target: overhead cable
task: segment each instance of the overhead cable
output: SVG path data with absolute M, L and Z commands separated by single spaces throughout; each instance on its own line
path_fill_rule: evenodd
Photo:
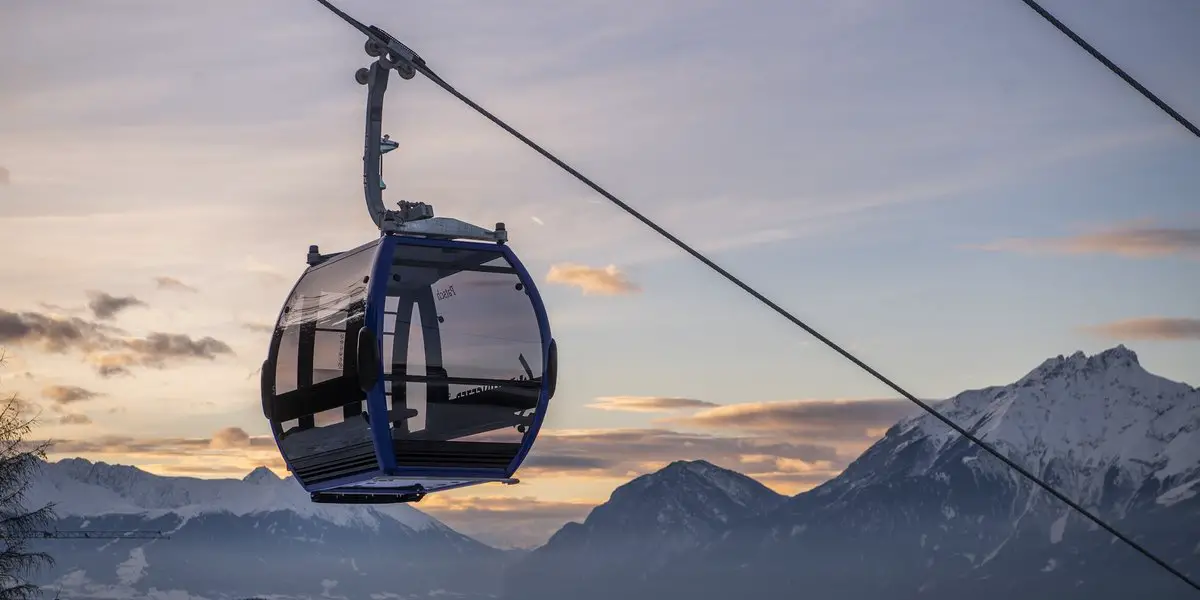
M 987 452 L 1024 477 L 1200 593 L 1200 584 L 1195 581 L 1093 513 L 1069 498 L 1042 479 L 1004 455 L 987 443 L 933 408 L 779 305 L 626 203 L 460 92 L 437 74 L 424 59 L 377 27 L 366 27 L 334 7 L 326 0 L 317 0 L 376 42 L 391 49 L 390 60 L 401 60 L 444 90 L 626 212 L 798 327 L 802 329 L 955 431 L 961 436 Z

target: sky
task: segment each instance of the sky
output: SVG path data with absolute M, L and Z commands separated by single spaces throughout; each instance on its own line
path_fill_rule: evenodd
M 922 399 L 1015 381 L 1047 357 L 1126 344 L 1154 374 L 1198 385 L 1200 370 L 1200 141 L 1022 4 L 875 0 L 733 3 L 707 0 L 462 2 L 342 0 L 340 8 L 403 39 L 450 83 Z M 259 407 L 257 375 L 278 310 L 314 243 L 326 252 L 354 247 L 376 236 L 361 195 L 361 147 L 365 91 L 352 77 L 367 61 L 360 35 L 314 2 L 5 1 L 0 8 L 0 252 L 0 344 L 6 355 L 0 386 L 40 414 L 36 435 L 55 442 L 50 459 L 81 456 L 169 475 L 239 478 L 258 464 L 286 474 Z M 558 391 L 518 486 L 480 486 L 428 497 L 419 508 L 493 544 L 529 546 L 604 501 L 616 486 L 677 459 L 704 459 L 748 474 L 783 493 L 798 493 L 834 475 L 911 409 L 888 389 L 419 76 L 390 84 L 384 129 L 401 147 L 387 156 L 385 199 L 431 202 L 438 214 L 488 226 L 501 220 L 546 300 L 561 359 Z M 1200 120 L 1200 6 L 1184 0 L 1141 3 L 1045 1 L 1044 6 L 1194 122 Z

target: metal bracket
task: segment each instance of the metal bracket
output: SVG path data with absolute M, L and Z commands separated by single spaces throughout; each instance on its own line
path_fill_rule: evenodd
M 406 235 L 446 239 L 465 239 L 494 242 L 500 244 L 506 243 L 508 238 L 504 222 L 497 223 L 495 230 L 490 230 L 457 219 L 444 217 L 435 217 L 432 206 L 425 203 L 416 203 L 399 201 L 400 211 L 388 211 L 389 215 L 396 218 L 385 219 L 380 228 L 384 234 Z
M 368 68 L 362 68 L 357 71 L 355 76 L 358 83 L 368 86 L 368 92 L 363 162 L 364 188 L 368 211 L 376 226 L 382 228 L 384 223 L 390 216 L 382 197 L 383 184 L 382 179 L 383 155 L 399 146 L 397 143 L 383 137 L 381 132 L 384 94 L 386 93 L 390 68 L 385 67 L 382 60 L 377 60 Z
M 325 262 L 341 254 L 340 252 L 329 254 L 321 254 L 318 245 L 310 245 L 306 259 L 307 264 L 310 266 L 316 266 Z
M 398 202 L 399 210 L 388 210 L 381 195 L 386 186 L 382 180 L 383 155 L 398 148 L 399 143 L 382 134 L 383 106 L 390 70 L 395 68 L 405 80 L 415 76 L 415 63 L 421 59 L 408 48 L 377 28 L 371 27 L 372 36 L 365 44 L 366 53 L 371 56 L 381 56 L 367 68 L 361 68 L 354 74 L 357 82 L 368 87 L 365 126 L 363 180 L 366 203 L 370 217 L 383 234 L 411 235 L 435 238 L 481 240 L 502 244 L 507 242 L 507 232 L 502 222 L 498 223 L 494 231 L 452 218 L 434 217 L 433 208 L 428 203 Z M 328 259 L 310 251 L 309 265 Z M 388 41 L 386 46 L 377 41 L 376 36 Z

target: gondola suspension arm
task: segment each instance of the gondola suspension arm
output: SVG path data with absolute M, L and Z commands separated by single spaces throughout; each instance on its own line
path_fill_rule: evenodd
M 497 223 L 493 231 L 457 219 L 434 216 L 433 207 L 427 203 L 402 201 L 398 202 L 398 210 L 388 210 L 383 199 L 383 190 L 387 188 L 382 176 L 384 155 L 398 148 L 399 144 L 382 133 L 383 108 L 391 71 L 395 70 L 403 80 L 411 80 L 419 70 L 424 72 L 424 61 L 416 53 L 384 31 L 374 26 L 365 26 L 324 0 L 318 1 L 368 36 L 364 49 L 367 55 L 377 59 L 368 67 L 360 68 L 355 74 L 355 80 L 368 88 L 365 122 L 363 165 L 363 181 L 365 198 L 369 215 L 380 232 L 448 239 L 464 239 L 490 241 L 502 244 L 507 243 L 507 232 L 504 223 Z M 310 252 L 310 264 L 328 259 L 314 247 Z

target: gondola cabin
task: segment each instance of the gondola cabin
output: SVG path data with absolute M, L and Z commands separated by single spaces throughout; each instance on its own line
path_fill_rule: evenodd
M 401 502 L 419 500 L 426 493 L 488 482 L 516 483 L 512 477 L 531 448 L 555 386 L 556 348 L 536 285 L 511 249 L 505 244 L 384 233 L 379 239 L 328 258 L 310 250 L 310 264 L 288 296 L 276 324 L 262 372 L 262 406 L 287 467 L 315 501 L 345 503 Z

